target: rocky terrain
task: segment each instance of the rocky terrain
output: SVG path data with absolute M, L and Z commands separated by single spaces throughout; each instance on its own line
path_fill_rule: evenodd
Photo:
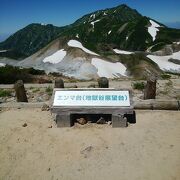
M 163 100 L 180 100 L 180 84 L 179 77 L 178 79 L 160 80 L 157 83 L 157 94 L 156 99 Z M 33 103 L 42 102 L 49 102 L 50 99 L 51 101 L 51 97 L 53 90 L 54 85 L 52 84 L 25 84 L 25 86 L 27 93 L 28 101 Z M 124 80 L 112 80 L 114 81 L 110 81 L 110 88 L 124 89 L 128 89 L 132 90 L 133 94 L 133 99 L 136 100 L 143 100 L 143 87 L 135 88 L 134 84 L 139 85 L 141 85 L 141 83 L 147 83 L 144 81 Z M 15 93 L 13 87 L 13 85 L 0 85 L 0 103 L 9 103 L 16 102 Z M 89 81 L 85 82 L 78 82 L 68 83 L 70 82 L 65 83 L 65 88 L 88 88 L 86 87 L 94 88 L 98 88 L 98 83 L 94 81 Z M 7 95 L 2 96 L 3 92 L 3 91 L 7 92 Z

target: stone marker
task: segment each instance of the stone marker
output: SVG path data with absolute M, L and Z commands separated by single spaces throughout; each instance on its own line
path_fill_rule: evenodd
M 102 117 L 108 115 L 112 115 L 112 127 L 127 127 L 127 121 L 130 119 L 135 118 L 134 109 L 132 102 L 132 99 L 130 95 L 130 91 L 128 90 L 105 89 L 76 89 L 78 90 L 70 89 L 55 89 L 53 96 L 53 103 L 51 108 L 51 112 L 56 114 L 56 119 L 57 127 L 70 127 L 74 124 L 73 115 L 103 115 L 99 117 Z M 104 119 L 100 118 L 97 123 L 106 123 Z M 81 122 L 82 118 L 77 121 Z
M 112 127 L 114 128 L 123 127 L 127 127 L 127 118 L 125 117 L 122 116 L 124 115 L 113 115 L 112 122 Z
M 155 99 L 156 97 L 156 86 L 157 80 L 155 79 L 149 79 L 147 82 L 144 92 L 144 97 L 145 101 L 147 99 Z
M 54 119 L 56 119 L 57 127 L 70 127 L 74 125 L 74 122 L 72 120 L 70 114 L 69 116 L 67 115 L 56 114 L 56 118 Z
M 98 82 L 99 88 L 109 88 L 109 81 L 106 77 L 102 77 L 98 79 Z
M 59 78 L 55 80 L 55 86 L 53 87 L 58 88 L 64 88 L 64 81 L 61 79 Z
M 22 80 L 18 80 L 14 85 L 15 92 L 17 100 L 17 102 L 28 102 L 27 96 L 26 93 L 23 82 Z

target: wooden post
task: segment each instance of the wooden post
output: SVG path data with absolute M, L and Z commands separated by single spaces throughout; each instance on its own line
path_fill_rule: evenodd
M 112 127 L 114 128 L 123 127 L 127 127 L 127 118 L 125 117 L 122 116 L 124 115 L 112 115 Z
M 109 88 L 109 81 L 106 77 L 102 77 L 98 79 L 98 82 L 99 88 Z
M 58 88 L 64 88 L 64 81 L 61 79 L 59 78 L 55 80 L 55 86 L 53 87 Z
M 23 82 L 22 80 L 18 80 L 14 85 L 15 92 L 17 100 L 17 102 L 28 102 L 28 100 L 26 94 L 26 93 Z
M 144 92 L 144 97 L 145 101 L 147 99 L 155 99 L 156 97 L 156 86 L 157 80 L 155 79 L 149 79 L 147 82 Z

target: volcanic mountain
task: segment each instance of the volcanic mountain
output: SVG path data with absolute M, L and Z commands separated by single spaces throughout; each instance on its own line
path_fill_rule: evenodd
M 180 58 L 180 30 L 169 28 L 153 19 L 143 16 L 135 10 L 124 4 L 113 8 L 97 11 L 86 15 L 70 25 L 62 27 L 56 27 L 52 25 L 31 24 L 9 37 L 9 38 L 0 44 L 0 50 L 1 62 L 5 63 L 8 62 L 6 57 L 13 59 L 19 59 L 13 65 L 25 67 L 33 67 L 37 69 L 42 69 L 47 72 L 57 72 L 67 76 L 74 77 L 80 79 L 87 79 L 96 78 L 100 76 L 105 76 L 110 78 L 126 76 L 130 76 L 141 77 L 154 73 L 158 75 L 162 71 L 160 70 L 180 73 L 180 64 L 175 62 L 179 62 Z

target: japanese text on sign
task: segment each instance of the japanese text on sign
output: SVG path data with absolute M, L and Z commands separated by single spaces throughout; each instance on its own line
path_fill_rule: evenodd
M 129 92 L 127 91 L 56 91 L 55 93 L 54 102 L 53 106 L 130 106 Z

